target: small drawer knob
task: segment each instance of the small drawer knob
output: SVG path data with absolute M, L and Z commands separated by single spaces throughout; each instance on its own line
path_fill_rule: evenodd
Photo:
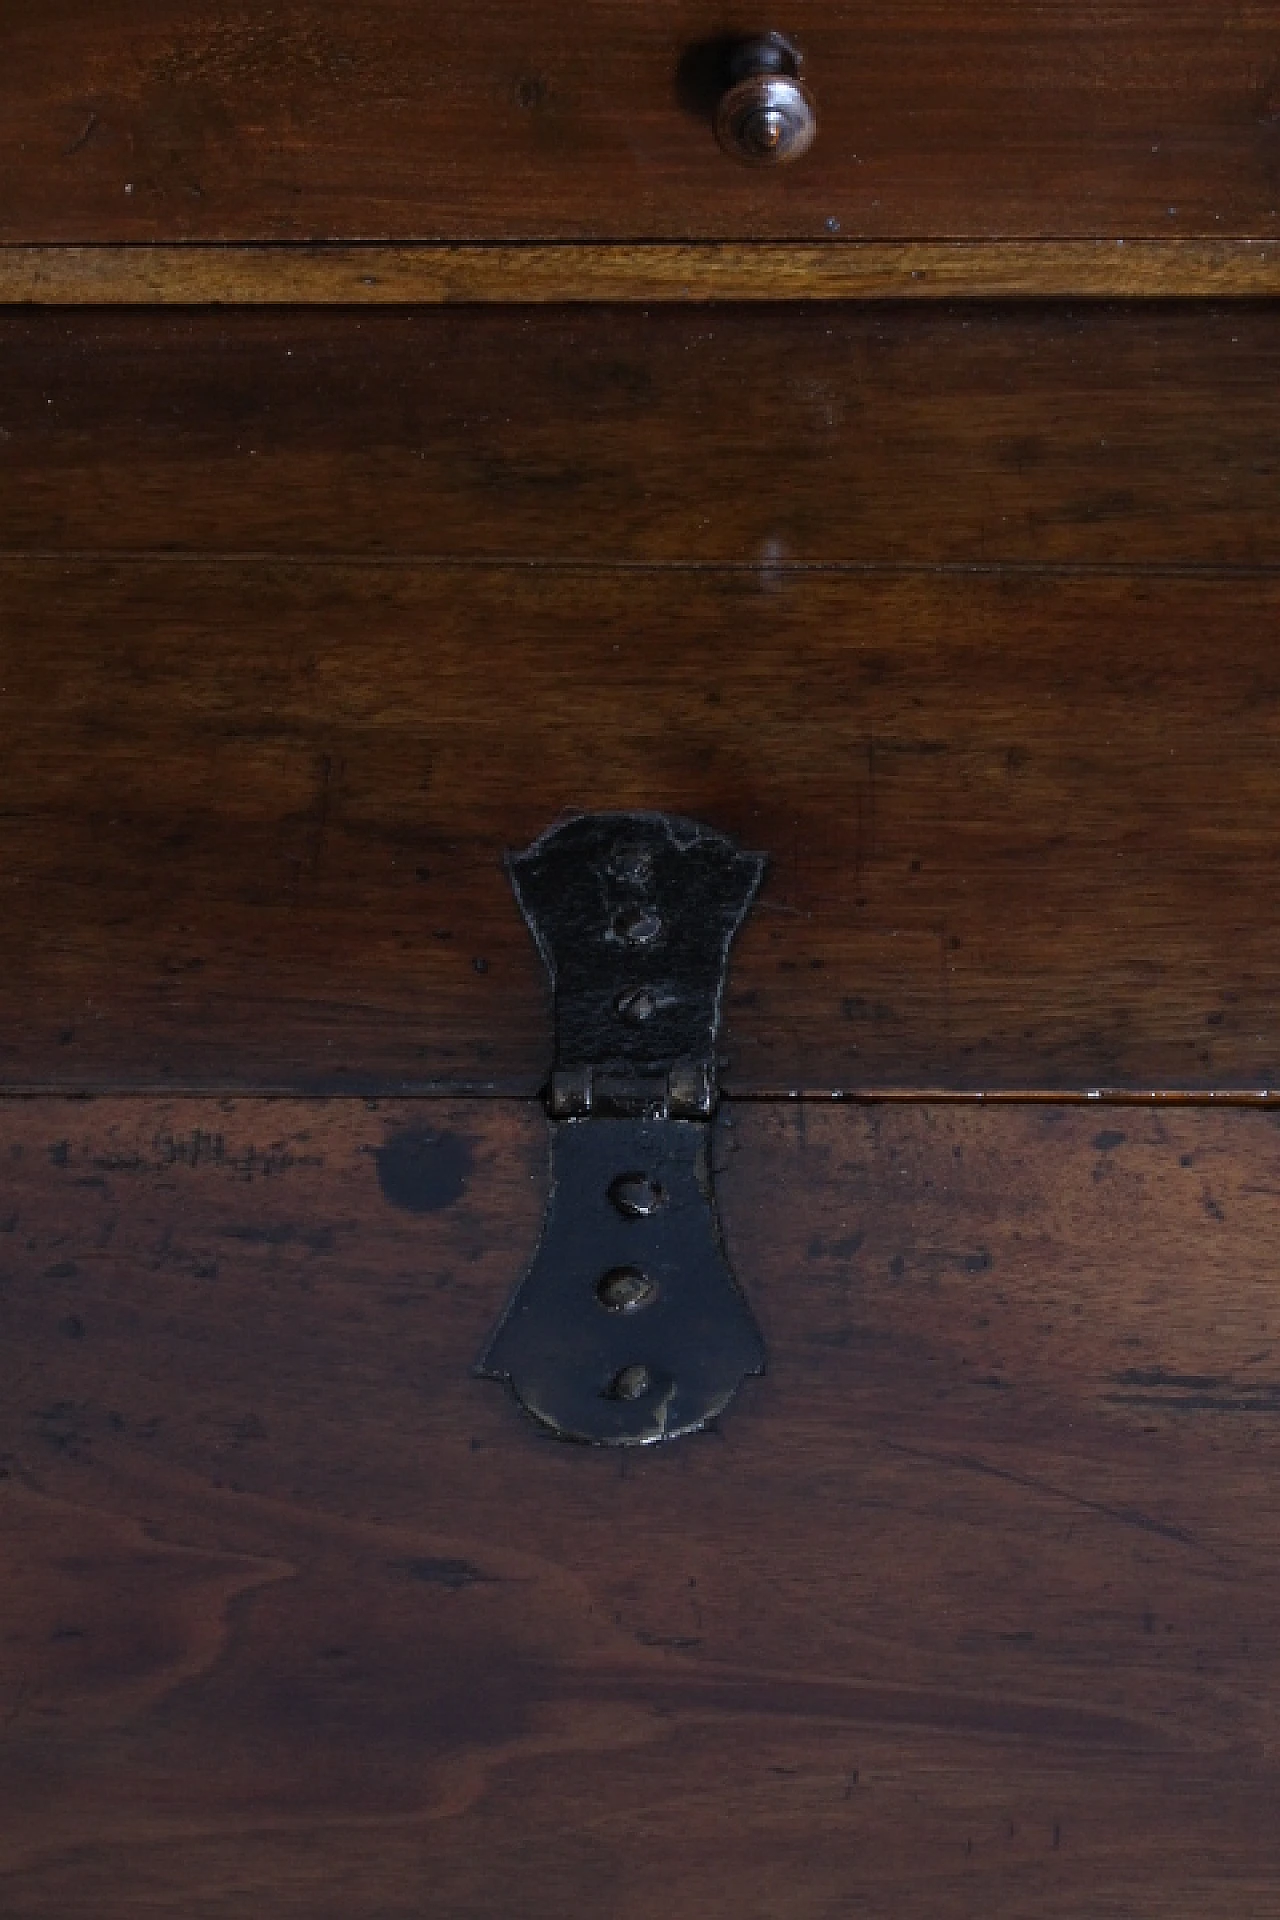
M 730 56 L 730 85 L 717 104 L 716 129 L 722 148 L 736 160 L 753 165 L 782 165 L 798 160 L 811 148 L 818 129 L 814 102 L 799 78 L 800 57 L 796 49 L 778 33 L 744 43 Z

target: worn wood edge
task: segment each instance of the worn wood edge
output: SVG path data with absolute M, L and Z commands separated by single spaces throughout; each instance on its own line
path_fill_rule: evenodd
M 1119 1088 L 1054 1090 L 1038 1089 L 946 1089 L 923 1085 L 917 1088 L 815 1089 L 725 1089 L 723 1101 L 736 1105 L 835 1105 L 868 1106 L 929 1104 L 933 1105 L 1129 1107 L 1173 1106 L 1280 1107 L 1280 1089 L 1227 1087 L 1207 1089 L 1154 1088 L 1150 1089 Z
M 783 244 L 347 245 L 200 244 L 0 246 L 0 305 L 391 305 L 398 304 L 735 301 L 1009 297 L 1101 298 L 1262 297 L 1280 294 L 1280 242 L 1239 239 L 1189 240 L 1101 240 Z
M 109 1081 L 0 1083 L 0 1105 L 46 1102 L 87 1105 L 106 1100 L 209 1101 L 334 1104 L 467 1102 L 489 1107 L 542 1105 L 543 1094 L 530 1086 L 481 1086 L 466 1079 L 422 1084 L 367 1082 L 302 1086 L 293 1081 L 274 1084 L 204 1083 L 177 1086 L 113 1078 Z M 802 1108 L 904 1106 L 1207 1108 L 1280 1109 L 1280 1089 L 1016 1089 L 968 1090 L 931 1086 L 845 1089 L 837 1088 L 738 1088 L 729 1083 L 720 1095 L 720 1107 L 759 1106 Z
M 374 551 L 330 548 L 323 551 L 181 545 L 162 548 L 6 545 L 0 526 L 0 561 L 34 569 L 110 563 L 138 568 L 164 568 L 177 562 L 200 568 L 287 566 L 299 576 L 331 569 L 397 572 L 595 576 L 668 576 L 791 579 L 1026 579 L 1038 581 L 1185 581 L 1266 582 L 1280 575 L 1280 560 L 1234 561 L 1129 560 L 1070 561 L 886 559 L 882 560 L 704 559 L 561 557 L 517 553 L 475 554 L 422 550 Z

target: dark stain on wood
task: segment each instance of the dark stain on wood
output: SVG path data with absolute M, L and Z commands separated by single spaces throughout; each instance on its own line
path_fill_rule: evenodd
M 453 1558 L 415 1557 L 398 1564 L 406 1575 L 413 1580 L 442 1586 L 451 1592 L 458 1592 L 475 1585 L 492 1583 L 496 1576 L 484 1572 L 467 1561 Z

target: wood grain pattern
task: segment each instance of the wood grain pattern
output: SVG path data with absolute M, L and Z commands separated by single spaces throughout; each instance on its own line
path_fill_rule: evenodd
M 546 1440 L 469 1367 L 535 1235 L 546 1165 L 543 1121 L 530 1108 L 485 1104 L 131 1103 L 10 1103 L 0 1115 L 5 1215 L 0 1243 L 0 1645 L 3 1911 L 19 1920 L 133 1920 L 140 1912 L 368 1920 L 513 1911 L 548 1920 L 607 1901 L 611 1920 L 693 1910 L 713 1920 L 820 1920 L 854 1910 L 881 1920 L 1236 1919 L 1280 1912 L 1275 1645 L 1278 1304 L 1273 1274 L 1280 1138 L 1271 1115 L 1196 1111 L 731 1109 L 721 1130 L 725 1231 L 770 1343 L 770 1372 L 747 1387 L 719 1433 L 625 1461 Z M 419 1187 L 384 1177 L 406 1147 Z
M 563 313 L 25 313 L 0 316 L 0 551 L 139 550 L 756 566 L 775 572 L 795 566 L 1274 566 L 1280 563 L 1280 340 L 1270 308 L 1208 303 L 1189 308 L 965 305 L 943 311 L 816 307 L 690 314 L 609 308 Z
M 1250 238 L 1140 239 L 1105 240 L 867 241 L 704 243 L 433 244 L 175 243 L 39 246 L 0 244 L 0 305 L 387 305 L 491 302 L 506 305 L 588 302 L 673 303 L 948 299 L 1273 297 L 1280 289 L 1280 247 Z
M 0 835 L 0 1060 L 8 1086 L 534 1091 L 550 1055 L 546 986 L 501 864 L 565 810 L 643 807 L 693 814 L 772 856 L 764 893 L 736 946 L 727 1005 L 727 1083 L 736 1090 L 1267 1089 L 1280 1085 L 1280 965 L 1273 902 L 1280 696 L 1273 641 L 1280 591 L 1275 576 L 1143 577 L 553 569 L 109 556 L 11 560 L 0 567 L 5 759 Z
M 1276 239 L 1277 14 L 1274 5 L 1208 7 L 1195 0 L 1113 0 L 1085 11 L 1065 0 L 1030 9 L 1016 0 L 983 0 L 960 13 L 933 0 L 901 0 L 881 12 L 818 0 L 790 0 L 785 27 L 803 49 L 823 128 L 810 159 L 781 175 L 737 167 L 718 151 L 688 54 L 735 27 L 711 0 L 578 0 L 576 5 L 354 0 L 338 14 L 314 0 L 249 0 L 231 14 L 196 0 L 20 0 L 8 24 L 0 94 L 1 239 L 12 242 L 342 239 L 745 239 L 1233 236 Z

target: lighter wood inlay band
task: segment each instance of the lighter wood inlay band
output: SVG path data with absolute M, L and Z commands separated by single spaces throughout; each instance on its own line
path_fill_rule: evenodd
M 1229 240 L 1166 242 L 1140 239 L 1019 242 L 638 245 L 271 245 L 25 246 L 0 248 L 0 304 L 88 305 L 549 303 L 587 301 L 735 301 L 1001 297 L 1259 297 L 1280 294 L 1280 242 Z

